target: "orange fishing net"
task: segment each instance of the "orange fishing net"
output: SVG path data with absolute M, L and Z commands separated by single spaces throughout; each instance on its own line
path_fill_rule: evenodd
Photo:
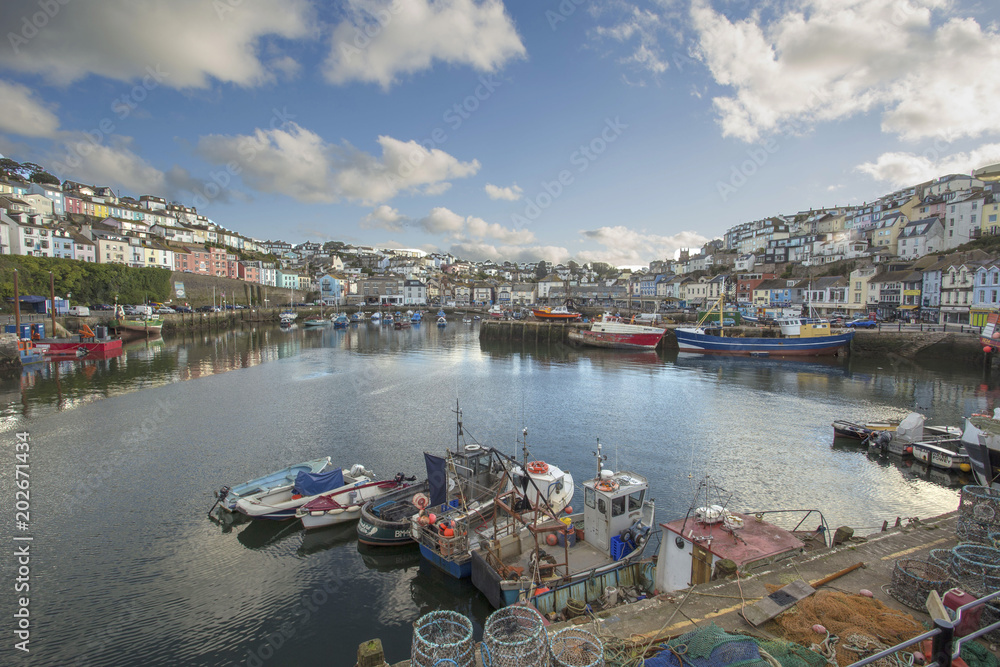
M 905 612 L 896 610 L 873 598 L 830 590 L 821 590 L 800 602 L 768 623 L 764 629 L 784 639 L 809 647 L 814 644 L 821 645 L 815 649 L 831 658 L 835 655 L 837 665 L 847 665 L 925 632 L 923 624 Z M 817 624 L 825 627 L 830 636 L 812 630 Z

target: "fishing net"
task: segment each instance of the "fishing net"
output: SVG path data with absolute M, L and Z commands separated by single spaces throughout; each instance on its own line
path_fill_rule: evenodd
M 411 651 L 411 665 L 415 667 L 433 667 L 439 664 L 447 664 L 453 667 L 472 667 L 475 663 L 475 650 L 471 621 L 460 613 L 452 611 L 435 611 L 422 616 L 415 622 Z
M 761 655 L 758 645 L 751 637 L 728 633 L 713 623 L 709 626 L 682 635 L 659 646 L 659 652 L 643 661 L 644 667 L 773 667 L 771 663 Z
M 929 561 L 933 564 L 948 570 L 953 554 L 951 549 L 934 549 L 929 552 Z
M 848 665 L 893 645 L 904 642 L 922 633 L 925 627 L 906 612 L 895 610 L 873 598 L 830 590 L 822 590 L 800 602 L 768 623 L 765 629 L 782 639 L 809 647 L 834 664 Z M 819 633 L 812 629 L 814 625 L 822 625 L 827 632 Z M 884 665 L 895 665 L 895 660 L 887 660 Z
M 548 635 L 544 626 L 544 620 L 538 611 L 532 608 L 523 606 L 509 606 L 498 610 L 490 615 L 485 623 L 481 653 L 484 667 L 547 667 L 549 663 L 549 646 Z
M 593 634 L 584 630 L 576 628 L 566 628 L 553 634 L 550 639 L 550 649 L 553 667 L 604 667 L 604 647 L 600 639 Z
M 899 559 L 896 563 L 887 592 L 900 602 L 914 609 L 923 611 L 928 595 L 932 590 L 937 591 L 940 596 L 949 588 L 948 581 L 949 574 L 947 569 L 929 562 L 915 559 Z
M 955 585 L 975 597 L 982 597 L 1000 589 L 1000 549 L 974 544 L 963 544 L 955 547 L 950 567 L 950 576 Z

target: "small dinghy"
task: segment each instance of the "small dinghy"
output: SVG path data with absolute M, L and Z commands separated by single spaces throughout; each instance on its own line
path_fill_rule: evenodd
M 304 472 L 299 473 L 291 487 L 285 487 L 249 495 L 239 500 L 236 505 L 237 510 L 250 517 L 280 520 L 295 518 L 296 509 L 323 494 L 343 491 L 372 482 L 372 473 L 358 463 L 348 470 L 337 468 L 329 472 L 315 474 Z
M 216 493 L 218 504 L 224 511 L 235 512 L 238 500 L 251 495 L 271 492 L 279 489 L 292 487 L 298 474 L 303 472 L 316 474 L 329 471 L 332 467 L 331 457 L 327 456 L 313 461 L 307 461 L 231 487 L 224 487 Z
M 366 503 L 380 498 L 391 492 L 409 487 L 414 478 L 399 473 L 392 479 L 372 482 L 321 495 L 298 508 L 295 515 L 307 530 L 337 524 L 345 523 L 358 520 L 361 514 L 361 508 Z

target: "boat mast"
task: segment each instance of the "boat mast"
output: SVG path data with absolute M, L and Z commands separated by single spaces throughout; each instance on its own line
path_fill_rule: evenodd
M 597 472 L 595 480 L 600 482 L 602 470 L 602 462 L 607 459 L 606 455 L 602 455 L 602 446 L 600 442 L 599 438 L 597 438 L 597 451 L 592 453 L 596 456 L 597 462 Z
M 457 418 L 456 445 L 456 452 L 461 452 L 461 442 L 463 434 L 462 417 L 462 413 L 460 409 L 458 400 L 456 400 L 456 408 L 453 412 L 456 414 Z
M 523 427 L 522 432 L 522 448 L 523 466 L 524 470 L 527 470 L 527 466 L 529 453 L 526 443 L 527 434 L 528 432 L 526 427 Z

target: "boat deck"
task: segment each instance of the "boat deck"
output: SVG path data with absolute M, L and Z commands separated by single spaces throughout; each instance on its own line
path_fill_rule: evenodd
M 758 521 L 754 515 L 743 514 L 732 512 L 732 516 L 742 519 L 743 523 L 742 527 L 732 530 L 726 528 L 723 522 L 708 524 L 697 521 L 692 517 L 676 520 L 669 523 L 660 524 L 666 531 L 697 541 L 714 556 L 731 560 L 741 567 L 750 563 L 772 560 L 784 554 L 798 553 L 812 546 L 825 546 L 822 539 L 811 540 L 798 538 L 821 533 L 792 533 L 785 529 L 766 521 Z M 665 535 L 664 539 L 674 539 Z
M 578 541 L 568 549 L 568 564 L 570 573 L 593 570 L 613 562 L 605 552 L 584 541 Z M 542 559 L 540 573 L 542 580 L 557 573 L 562 576 L 565 571 L 561 566 L 567 556 L 567 552 L 562 545 L 551 546 L 541 543 Z M 518 578 L 522 575 L 531 576 L 531 555 L 535 547 L 529 537 L 524 547 L 524 552 L 512 557 L 504 559 L 505 573 L 505 578 Z

